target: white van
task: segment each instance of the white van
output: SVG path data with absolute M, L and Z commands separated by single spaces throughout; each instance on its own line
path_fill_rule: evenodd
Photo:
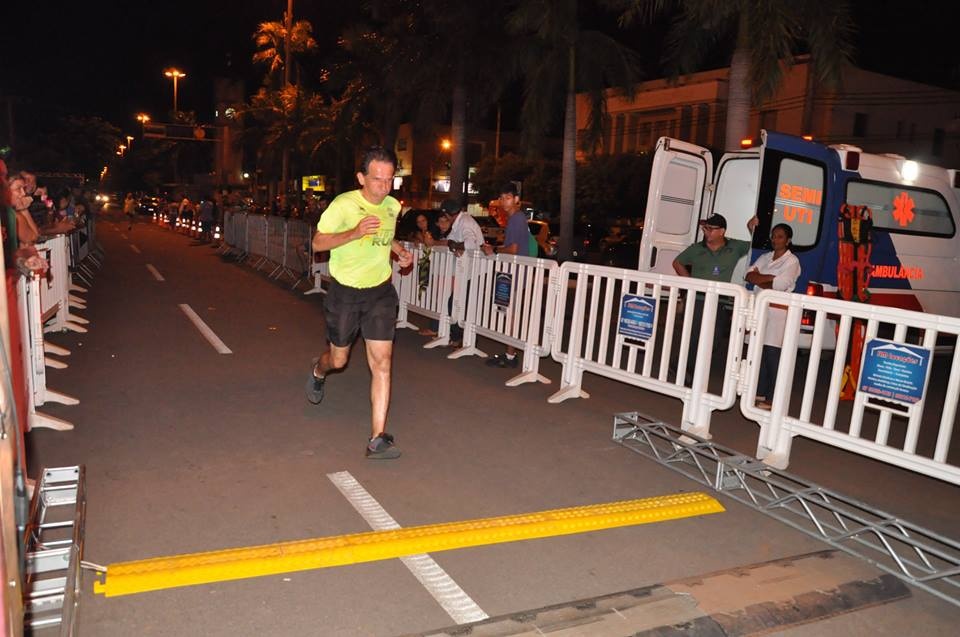
M 797 137 L 771 132 L 762 132 L 760 147 L 724 154 L 714 172 L 712 155 L 708 149 L 668 137 L 658 139 L 639 254 L 639 269 L 673 274 L 672 261 L 685 247 L 701 239 L 698 222 L 716 212 L 727 218 L 727 237 L 751 240 L 753 248 L 749 263 L 770 249 L 768 238 L 771 226 L 786 222 L 794 231 L 792 250 L 802 264 L 796 292 L 837 296 L 839 248 L 838 229 L 841 204 L 868 205 L 873 215 L 870 303 L 960 317 L 960 237 L 957 232 L 957 215 L 960 210 L 960 176 L 957 171 L 913 162 L 901 156 L 868 154 L 851 145 L 826 146 Z M 752 238 L 745 224 L 754 214 L 761 220 Z M 748 262 L 744 258 L 734 275 L 733 282 L 742 281 Z

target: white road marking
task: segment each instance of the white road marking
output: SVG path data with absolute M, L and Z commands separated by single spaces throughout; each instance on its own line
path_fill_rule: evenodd
M 212 330 L 196 313 L 188 304 L 179 304 L 180 308 L 208 341 L 220 354 L 231 354 L 232 352 Z
M 152 264 L 146 264 L 146 267 L 157 281 L 165 281 L 165 279 L 159 272 Z
M 400 558 L 404 564 L 455 622 L 459 624 L 483 620 L 489 617 L 429 555 L 421 554 Z M 354 508 L 374 530 L 382 530 L 401 529 L 399 525 L 382 507 L 355 479 L 349 472 L 343 471 L 326 475 L 347 499 Z
M 127 235 L 121 232 L 121 235 L 120 235 L 122 239 L 126 240 L 128 239 Z
M 141 252 L 139 248 L 135 245 L 134 244 L 130 244 L 130 246 L 131 250 L 138 254 L 142 253 Z

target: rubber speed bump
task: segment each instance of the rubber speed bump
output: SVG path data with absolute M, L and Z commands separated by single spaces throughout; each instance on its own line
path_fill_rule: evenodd
M 94 582 L 94 592 L 110 597 L 171 588 L 360 563 L 476 546 L 564 535 L 692 517 L 725 511 L 720 502 L 703 493 L 695 492 L 507 516 L 339 536 L 116 563 L 108 565 L 102 581 Z

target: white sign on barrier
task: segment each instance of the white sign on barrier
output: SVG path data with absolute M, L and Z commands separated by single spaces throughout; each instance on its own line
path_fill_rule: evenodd
M 926 349 L 898 343 L 884 339 L 874 339 L 866 344 L 864 360 L 859 383 L 859 391 L 887 400 L 907 405 L 917 404 L 923 397 L 928 375 L 931 352 Z
M 657 299 L 624 293 L 621 298 L 618 326 L 618 332 L 620 336 L 638 340 L 642 342 L 649 341 L 652 336 L 656 318 Z

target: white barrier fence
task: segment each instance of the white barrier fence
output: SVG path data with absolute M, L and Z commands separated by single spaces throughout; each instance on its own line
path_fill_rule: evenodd
M 764 291 L 754 296 L 738 285 L 569 262 L 560 267 L 553 261 L 505 255 L 486 257 L 479 251 L 457 257 L 444 247 L 425 248 L 407 243 L 415 259 L 409 274 L 395 271 L 393 279 L 400 301 L 398 326 L 412 329 L 411 312 L 438 321 L 438 335 L 424 346 L 448 345 L 453 324 L 463 326 L 463 345 L 447 357 L 487 356 L 476 344 L 480 336 L 521 350 L 523 371 L 506 383 L 550 382 L 539 373 L 539 359 L 549 353 L 562 365 L 561 387 L 547 399 L 552 403 L 587 395 L 582 386 L 586 372 L 682 400 L 682 429 L 708 439 L 712 412 L 732 408 L 739 394 L 742 414 L 761 425 L 757 456 L 778 469 L 788 465 L 793 436 L 803 436 L 885 462 L 960 484 L 960 468 L 948 458 L 960 384 L 960 361 L 955 353 L 946 383 L 946 402 L 928 410 L 922 396 L 911 403 L 884 401 L 861 390 L 852 402 L 839 400 L 854 322 L 864 321 L 867 341 L 884 334 L 896 346 L 906 346 L 908 336 L 931 353 L 938 337 L 959 338 L 960 320 L 818 297 Z M 315 285 L 304 294 L 323 292 L 330 279 L 327 261 L 315 262 L 305 223 L 295 231 L 291 221 L 271 220 L 256 215 L 234 214 L 227 217 L 224 239 L 231 248 L 260 257 L 256 267 L 268 260 L 277 264 L 274 274 L 298 258 L 298 271 L 307 270 Z M 788 306 L 785 336 L 769 412 L 755 405 L 769 304 Z M 809 334 L 800 334 L 802 312 L 815 312 L 817 318 L 805 371 L 797 368 L 797 356 Z M 799 375 L 801 388 L 795 392 L 793 383 Z M 940 413 L 939 423 L 924 423 Z M 750 347 L 742 361 L 746 341 Z
M 298 219 L 287 219 L 275 216 L 252 215 L 247 213 L 225 211 L 223 223 L 223 250 L 234 253 L 239 261 L 250 257 L 253 267 L 259 270 L 266 264 L 272 264 L 273 268 L 268 276 L 272 278 L 279 278 L 286 275 L 296 280 L 294 286 L 309 273 L 311 231 L 306 222 Z
M 449 310 L 451 297 L 454 291 L 454 275 L 457 257 L 444 246 L 431 247 L 405 242 L 403 246 L 413 254 L 413 262 L 410 272 L 405 275 L 398 272 L 393 281 L 398 293 L 399 303 L 397 327 L 414 329 L 418 327 L 408 321 L 408 313 L 413 312 L 438 321 L 437 337 L 423 346 L 429 348 L 449 344 L 451 323 L 460 319 L 459 314 L 455 315 Z
M 36 245 L 39 254 L 47 260 L 50 268 L 50 277 L 41 282 L 40 287 L 41 305 L 46 331 L 58 331 L 69 330 L 81 333 L 88 332 L 83 325 L 88 323 L 87 320 L 70 312 L 71 306 L 70 294 L 71 288 L 71 279 L 69 269 L 69 251 L 65 235 L 58 235 Z
M 61 430 L 74 429 L 70 422 L 39 412 L 37 408 L 51 401 L 71 406 L 79 403 L 78 399 L 48 388 L 46 367 L 64 369 L 68 365 L 48 354 L 69 355 L 70 351 L 45 341 L 44 333 L 70 331 L 84 333 L 88 330 L 80 324 L 89 324 L 87 320 L 72 313 L 70 309 L 86 307 L 84 301 L 71 292 L 86 291 L 73 284 L 71 270 L 78 270 L 81 263 L 76 236 L 58 235 L 36 245 L 38 252 L 49 264 L 49 276 L 41 277 L 34 274 L 18 278 L 17 287 L 19 326 L 24 355 L 23 362 L 28 408 L 28 426 Z M 96 247 L 92 242 L 92 231 L 84 237 L 87 261 L 93 261 Z
M 555 402 L 588 395 L 582 388 L 583 373 L 587 372 L 681 399 L 683 403 L 682 428 L 707 438 L 712 411 L 731 407 L 736 401 L 736 379 L 749 294 L 742 286 L 571 262 L 560 267 L 559 286 L 561 290 L 573 289 L 569 329 L 563 332 L 569 302 L 566 294 L 561 296 L 557 307 L 553 358 L 563 365 L 561 388 L 548 401 Z M 709 382 L 715 342 L 722 346 L 718 351 L 724 371 L 720 391 L 710 392 Z M 687 307 L 678 322 L 682 299 Z M 695 363 L 687 364 L 694 355 Z M 696 322 L 696 313 L 703 317 Z
M 448 357 L 455 358 L 470 355 L 487 356 L 476 345 L 478 335 L 515 348 L 522 353 L 522 372 L 505 383 L 510 387 L 529 382 L 551 383 L 539 372 L 540 358 L 549 355 L 554 337 L 556 311 L 558 295 L 558 266 L 555 261 L 511 255 L 484 256 L 479 250 L 463 257 L 469 259 L 462 266 L 463 273 L 469 273 L 469 277 L 457 276 L 457 286 L 460 293 L 453 298 L 465 299 L 454 311 L 459 319 L 462 312 L 463 347 Z
M 48 402 L 55 402 L 67 405 L 74 405 L 80 403 L 77 399 L 62 393 L 51 390 L 47 386 L 46 371 L 47 361 L 43 334 L 44 330 L 41 306 L 41 280 L 32 274 L 29 278 L 21 277 L 18 282 L 18 294 L 21 340 L 24 345 L 24 372 L 27 383 L 28 421 L 29 427 L 48 428 L 58 430 L 72 430 L 74 425 L 64 420 L 38 412 L 36 408 Z
M 960 387 L 960 351 L 956 347 L 960 329 L 960 319 L 825 298 L 769 291 L 759 293 L 753 312 L 751 338 L 741 399 L 741 412 L 761 425 L 757 456 L 775 468 L 785 468 L 789 461 L 793 437 L 800 436 L 960 485 L 960 467 L 950 463 L 949 455 Z M 771 304 L 787 308 L 785 330 L 770 411 L 755 407 L 767 313 Z M 845 365 L 858 321 L 864 334 L 860 372 L 852 401 L 839 400 L 845 381 Z M 800 358 L 801 321 L 804 311 L 816 313 L 812 341 L 805 365 Z M 953 348 L 949 367 L 934 364 L 933 354 L 939 338 Z M 945 402 L 928 406 L 925 396 L 932 384 L 945 388 Z M 836 336 L 835 352 L 823 347 Z
M 254 268 L 259 270 L 267 260 L 268 240 L 268 222 L 266 217 L 261 215 L 246 215 L 246 244 L 244 252 L 248 254 Z

